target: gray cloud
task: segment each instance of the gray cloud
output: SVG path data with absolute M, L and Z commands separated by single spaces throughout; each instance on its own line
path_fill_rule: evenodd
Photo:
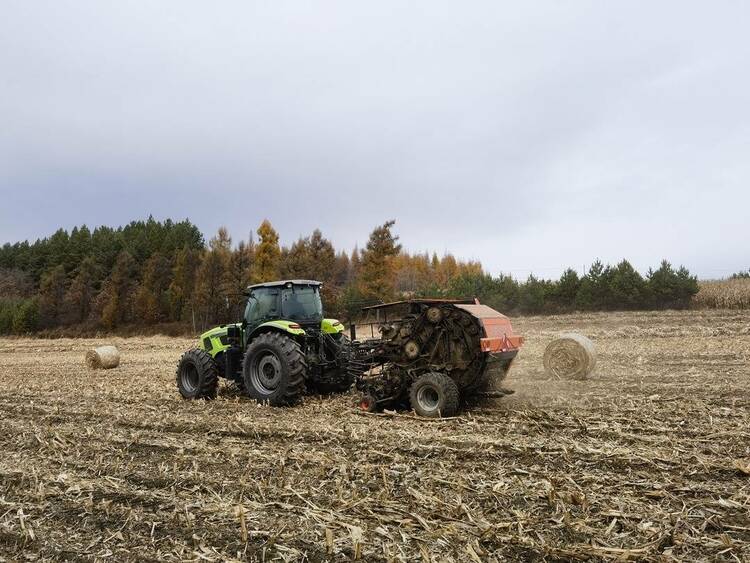
M 405 245 L 412 250 L 449 250 L 465 258 L 478 258 L 494 273 L 557 275 L 564 266 L 629 257 L 642 269 L 667 257 L 709 278 L 750 266 L 746 242 L 750 131 L 746 100 L 750 99 L 747 64 L 750 46 L 744 27 L 749 9 L 740 3 L 649 2 L 481 3 L 229 2 L 209 5 L 203 2 L 118 3 L 58 2 L 6 2 L 0 27 L 0 196 L 0 241 L 41 237 L 60 226 L 116 224 L 147 215 L 193 219 L 208 235 L 224 223 L 240 239 L 268 216 L 288 242 L 318 226 L 341 247 L 363 244 L 372 226 L 394 217 Z

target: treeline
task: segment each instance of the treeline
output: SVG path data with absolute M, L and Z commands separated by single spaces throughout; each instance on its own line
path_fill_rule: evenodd
M 414 292 L 428 284 L 439 286 L 458 273 L 481 272 L 480 264 L 460 262 L 451 256 L 411 255 L 403 251 L 391 231 L 392 221 L 373 230 L 365 249 L 350 252 L 336 251 L 332 243 L 318 230 L 288 246 L 280 246 L 278 233 L 267 220 L 257 230 L 257 238 L 234 243 L 224 227 L 206 243 L 199 229 L 188 221 L 176 223 L 169 220 L 162 222 L 150 218 L 117 229 L 77 227 L 71 231 L 59 230 L 52 236 L 33 242 L 6 243 L 0 250 L 0 334 L 21 333 L 71 326 L 111 329 L 127 326 L 144 326 L 174 323 L 200 330 L 211 325 L 236 319 L 244 291 L 249 284 L 284 278 L 316 279 L 324 282 L 323 297 L 328 314 L 344 317 L 364 302 L 375 302 L 392 298 L 401 290 Z
M 530 275 L 526 281 L 520 282 L 509 276 L 502 275 L 495 277 L 485 274 L 462 274 L 451 280 L 445 293 L 450 296 L 477 296 L 484 303 L 503 312 L 526 314 L 553 314 L 577 311 L 646 310 L 661 309 L 681 309 L 689 307 L 693 296 L 699 292 L 698 280 L 684 266 L 676 269 L 666 260 L 655 270 L 649 270 L 645 278 L 625 259 L 615 266 L 605 265 L 597 260 L 582 277 L 573 269 L 566 270 L 558 280 L 546 280 Z
M 684 268 L 674 269 L 667 261 L 643 278 L 626 260 L 613 267 L 596 262 L 582 277 L 570 269 L 558 280 L 544 280 L 531 276 L 523 283 L 504 275 L 493 277 L 485 272 L 480 263 L 456 260 L 453 256 L 404 252 L 392 230 L 393 220 L 374 228 L 365 247 L 348 252 L 339 250 L 318 230 L 286 247 L 279 244 L 279 235 L 267 219 L 258 228 L 255 237 L 234 243 L 224 227 L 206 243 L 199 229 L 190 222 L 157 221 L 151 218 L 116 229 L 78 227 L 69 232 L 62 229 L 46 239 L 4 245 L 0 250 L 0 334 L 23 333 L 72 326 L 110 330 L 128 326 L 142 327 L 172 323 L 184 330 L 199 329 L 238 318 L 243 290 L 251 283 L 287 278 L 315 279 L 323 282 L 323 300 L 328 315 L 346 319 L 356 314 L 361 305 L 412 296 L 479 297 L 483 302 L 510 314 L 556 313 L 578 310 L 685 308 L 698 289 L 696 278 Z
M 73 228 L 71 232 L 61 229 L 51 236 L 32 243 L 26 241 L 13 244 L 6 243 L 0 250 L 0 333 L 22 333 L 64 325 L 81 324 L 100 325 L 111 328 L 129 316 L 125 311 L 134 298 L 134 291 L 149 268 L 153 270 L 181 253 L 202 253 L 204 246 L 203 235 L 197 227 L 189 222 L 157 221 L 150 219 L 118 228 L 100 227 L 92 231 L 85 226 Z

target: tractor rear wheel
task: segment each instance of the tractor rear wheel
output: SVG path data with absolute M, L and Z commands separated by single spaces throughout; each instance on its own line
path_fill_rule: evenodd
M 300 400 L 305 391 L 305 379 L 307 367 L 301 347 L 295 340 L 279 332 L 270 332 L 257 336 L 246 351 L 243 365 L 244 386 L 247 394 L 259 402 L 267 403 L 273 406 L 281 406 L 294 404 Z
M 458 412 L 459 402 L 459 390 L 455 382 L 447 375 L 436 372 L 421 375 L 410 387 L 409 396 L 411 406 L 418 415 L 431 418 L 446 417 L 454 416 Z
M 216 397 L 218 384 L 219 370 L 217 363 L 206 351 L 198 349 L 193 349 L 184 353 L 179 362 L 176 374 L 176 381 L 178 389 L 184 399 L 212 399 Z

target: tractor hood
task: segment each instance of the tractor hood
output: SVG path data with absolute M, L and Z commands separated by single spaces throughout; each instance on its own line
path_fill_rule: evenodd
M 229 326 L 234 326 L 241 327 L 241 323 L 234 323 L 236 324 L 222 325 L 209 330 L 200 335 L 200 348 L 204 350 L 214 357 L 219 353 L 227 349 L 229 346 L 227 339 L 227 330 Z

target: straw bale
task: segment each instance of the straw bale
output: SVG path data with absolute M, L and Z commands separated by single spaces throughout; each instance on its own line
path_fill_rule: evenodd
M 543 360 L 545 370 L 548 374 L 559 378 L 580 379 L 586 379 L 593 371 L 596 364 L 596 352 L 593 342 L 586 337 L 576 333 L 566 333 L 553 340 L 545 349 Z
M 109 369 L 116 368 L 120 362 L 120 355 L 118 349 L 114 346 L 103 346 L 90 349 L 86 352 L 85 361 L 87 366 L 92 369 Z

